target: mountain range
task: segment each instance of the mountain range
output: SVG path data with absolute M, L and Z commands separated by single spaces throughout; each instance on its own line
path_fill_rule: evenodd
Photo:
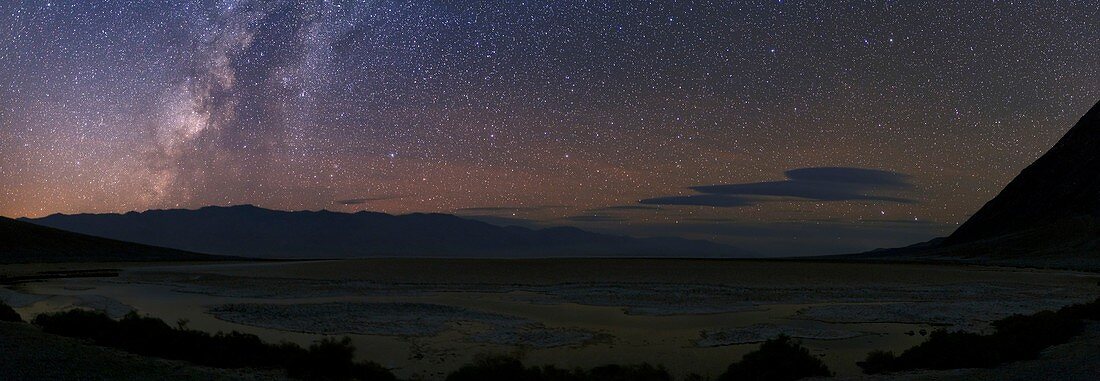
M 636 238 L 595 233 L 569 227 L 536 229 L 514 226 L 500 226 L 446 214 L 423 214 L 393 215 L 374 212 L 343 213 L 327 211 L 276 211 L 249 205 L 223 207 L 212 206 L 194 210 L 179 209 L 111 214 L 54 215 L 21 221 L 94 236 L 201 253 L 275 259 L 348 258 L 390 256 L 452 257 L 631 256 L 673 256 L 714 257 L 744 256 L 742 252 L 728 246 L 702 241 L 673 238 Z

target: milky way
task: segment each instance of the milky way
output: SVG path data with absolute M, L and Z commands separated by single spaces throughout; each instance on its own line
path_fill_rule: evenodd
M 567 225 L 640 235 L 668 234 L 716 240 L 768 253 L 836 252 L 911 243 L 949 232 L 1052 144 L 1100 97 L 1100 6 L 1094 1 L 1033 2 L 567 1 L 15 1 L 0 6 L 0 216 L 39 216 L 52 213 L 105 212 L 249 203 L 272 208 L 455 213 L 494 222 L 534 226 Z M 879 184 L 865 174 L 892 176 L 905 182 Z

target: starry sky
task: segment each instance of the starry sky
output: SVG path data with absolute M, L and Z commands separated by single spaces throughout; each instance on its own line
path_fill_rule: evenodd
M 489 222 L 536 227 L 562 225 L 637 236 L 674 235 L 728 243 L 766 256 L 835 253 L 909 244 L 950 233 L 1024 167 L 1048 149 L 1100 96 L 1100 5 L 1095 1 L 501 1 L 5 0 L 0 5 L 0 215 L 14 217 L 245 204 L 288 210 L 313 210 L 453 213 Z

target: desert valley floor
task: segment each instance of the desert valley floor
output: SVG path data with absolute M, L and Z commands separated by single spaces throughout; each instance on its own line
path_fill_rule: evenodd
M 353 337 L 361 356 L 392 368 L 400 376 L 436 379 L 480 354 L 519 353 L 528 363 L 573 366 L 647 362 L 661 364 L 679 376 L 692 372 L 714 375 L 764 340 L 782 333 L 799 338 L 841 376 L 859 374 L 855 363 L 872 349 L 903 350 L 924 340 L 923 333 L 940 328 L 985 331 L 988 322 L 1015 313 L 1028 313 L 1096 299 L 1100 274 L 993 267 L 772 261 L 551 259 L 519 260 L 378 259 L 374 260 L 163 265 L 124 265 L 118 277 L 55 279 L 0 288 L 0 298 L 28 318 L 38 313 L 77 307 L 103 310 L 116 317 L 133 310 L 201 330 L 251 332 L 271 341 L 290 341 L 306 344 L 326 335 Z M 111 267 L 119 264 L 85 265 L 81 267 Z

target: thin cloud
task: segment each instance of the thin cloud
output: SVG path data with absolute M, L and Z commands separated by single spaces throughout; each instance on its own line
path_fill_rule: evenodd
M 565 218 L 565 220 L 576 222 L 623 222 L 628 220 L 624 217 L 601 215 L 577 215 L 575 216 L 570 216 Z
M 584 210 L 587 212 L 603 212 L 626 211 L 633 211 L 637 210 L 646 211 L 653 211 L 661 209 L 659 206 L 633 205 L 615 205 L 617 206 L 612 206 L 590 209 Z
M 736 207 L 751 206 L 777 199 L 786 200 L 841 201 L 867 201 L 888 202 L 908 204 L 917 200 L 881 193 L 888 192 L 908 191 L 915 188 L 908 175 L 896 172 L 872 169 L 843 167 L 820 167 L 818 168 L 804 168 L 785 171 L 788 180 L 751 183 L 695 186 L 688 188 L 700 194 L 659 197 L 641 200 L 639 204 L 726 207 Z
M 494 206 L 472 207 L 456 209 L 455 212 L 471 212 L 490 213 L 511 212 L 538 211 L 542 210 L 566 208 L 568 206 L 560 205 L 537 205 L 535 206 Z
M 339 200 L 335 201 L 335 203 L 347 206 L 361 205 L 371 203 L 371 202 L 388 200 L 399 199 L 404 198 L 409 196 L 407 195 L 380 195 L 382 196 L 377 196 Z

